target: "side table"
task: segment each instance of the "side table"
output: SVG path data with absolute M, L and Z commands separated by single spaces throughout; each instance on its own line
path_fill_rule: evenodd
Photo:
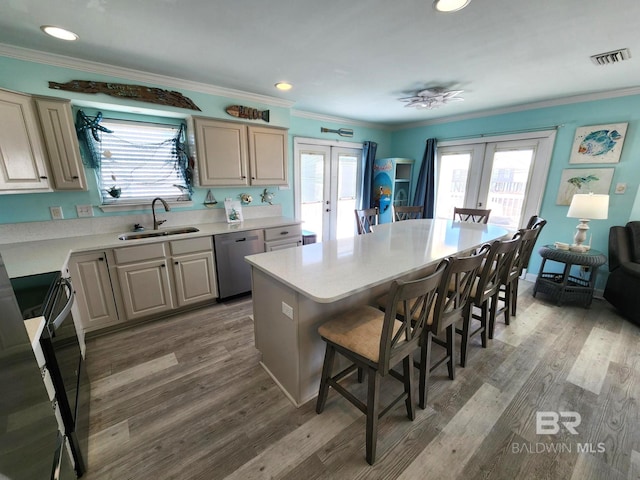
M 607 261 L 606 257 L 602 252 L 592 249 L 584 253 L 561 250 L 552 245 L 545 245 L 539 249 L 539 253 L 543 259 L 533 292 L 533 296 L 540 292 L 550 295 L 556 300 L 557 305 L 561 305 L 565 301 L 578 301 L 584 303 L 585 308 L 590 307 L 593 297 L 593 292 L 599 267 Z M 553 261 L 564 264 L 563 273 L 545 271 L 545 267 L 547 260 Z M 576 276 L 571 273 L 572 266 L 586 267 Z

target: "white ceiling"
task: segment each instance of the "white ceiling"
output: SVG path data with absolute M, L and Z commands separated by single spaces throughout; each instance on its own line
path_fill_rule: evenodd
M 580 95 L 640 87 L 640 0 L 472 0 L 468 8 L 453 14 L 437 14 L 429 0 L 0 0 L 0 43 L 293 101 L 296 110 L 387 124 L 416 122 Z M 465 101 L 432 110 L 406 108 L 398 99 L 435 85 L 463 91 Z M 590 60 L 590 55 L 628 47 L 633 58 L 615 65 L 595 66 Z M 45 36 L 38 28 L 46 23 L 70 29 L 80 36 L 79 42 L 65 42 Z M 294 84 L 294 89 L 286 93 L 275 91 L 274 83 L 285 80 Z

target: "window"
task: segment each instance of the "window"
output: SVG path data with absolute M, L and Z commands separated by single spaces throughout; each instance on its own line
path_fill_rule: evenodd
M 183 131 L 180 125 L 164 125 L 121 120 L 104 119 L 100 125 L 113 132 L 100 134 L 101 141 L 96 145 L 100 158 L 100 165 L 98 171 L 98 178 L 103 204 L 137 204 L 150 202 L 154 197 L 161 197 L 168 201 L 185 201 L 190 200 L 188 173 L 180 161 L 180 156 L 177 147 L 180 143 L 178 137 L 182 135 Z

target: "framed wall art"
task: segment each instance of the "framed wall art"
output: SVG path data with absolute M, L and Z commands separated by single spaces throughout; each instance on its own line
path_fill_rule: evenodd
M 609 163 L 619 163 L 628 123 L 612 124 L 581 127 L 577 128 L 571 152 L 569 163 L 574 164 Z
M 608 194 L 611 186 L 614 170 L 614 168 L 577 168 L 573 169 L 564 169 L 561 176 L 560 185 L 556 203 L 559 205 L 570 205 L 572 199 L 574 194 L 581 193 Z
M 243 218 L 241 202 L 238 200 L 233 200 L 229 198 L 224 200 L 225 213 L 226 219 L 228 223 L 239 223 L 243 221 Z

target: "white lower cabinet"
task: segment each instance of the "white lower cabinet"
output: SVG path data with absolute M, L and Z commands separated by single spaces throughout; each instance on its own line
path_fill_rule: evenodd
M 217 290 L 211 237 L 200 237 L 118 248 L 113 250 L 122 305 L 127 321 L 166 313 L 174 309 L 215 300 L 217 296 Z
M 170 243 L 172 254 L 173 268 L 177 305 L 179 307 L 190 305 L 218 298 L 211 237 L 201 237 L 200 238 L 172 241 Z
M 267 252 L 296 247 L 302 245 L 302 239 L 301 224 L 295 224 L 293 225 L 287 225 L 280 227 L 270 228 L 264 230 L 265 246 L 265 251 Z
M 85 254 L 74 254 L 70 257 L 68 266 L 75 292 L 81 321 L 85 331 L 90 331 L 116 324 L 122 321 L 118 316 L 108 268 L 107 256 L 105 252 L 93 252 Z
M 127 319 L 131 320 L 165 312 L 174 308 L 174 305 L 167 262 L 165 259 L 133 263 L 117 267 L 120 289 Z

